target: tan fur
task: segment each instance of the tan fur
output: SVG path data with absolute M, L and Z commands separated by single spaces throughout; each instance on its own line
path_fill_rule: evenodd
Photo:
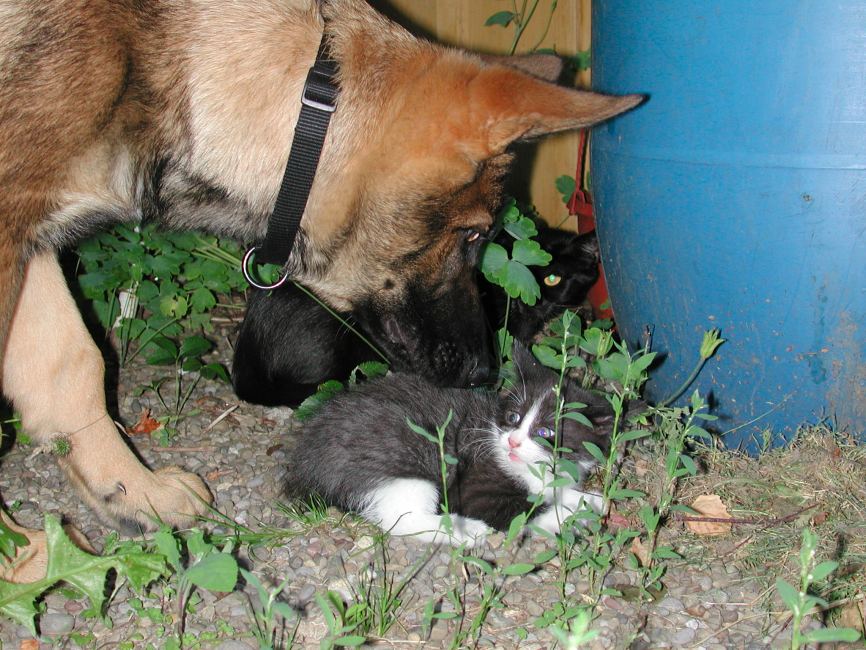
M 51 251 L 108 222 L 149 218 L 175 228 L 197 228 L 248 240 L 260 239 L 279 187 L 299 109 L 298 97 L 321 35 L 323 22 L 312 0 L 151 0 L 9 0 L 0 5 L 0 339 L 4 392 L 12 399 L 34 439 L 44 442 L 59 434 L 70 438 L 73 452 L 61 463 L 88 503 L 105 518 L 146 522 L 155 516 L 176 524 L 202 511 L 209 495 L 199 478 L 174 469 L 153 473 L 143 467 L 120 439 L 104 408 L 101 358 L 78 317 Z M 405 317 L 410 287 L 430 298 L 453 300 L 452 310 L 480 308 L 464 243 L 468 230 L 487 230 L 496 207 L 507 145 L 516 140 L 589 125 L 633 107 L 641 98 L 593 95 L 544 83 L 559 70 L 549 57 L 512 63 L 422 42 L 373 11 L 363 0 L 331 0 L 324 5 L 332 52 L 339 65 L 340 95 L 302 225 L 301 239 L 286 268 L 333 306 L 346 312 L 364 304 L 386 321 Z M 458 342 L 448 341 L 445 357 L 459 356 Z M 30 264 L 24 290 L 18 297 L 28 259 Z M 401 335 L 408 341 L 422 319 Z

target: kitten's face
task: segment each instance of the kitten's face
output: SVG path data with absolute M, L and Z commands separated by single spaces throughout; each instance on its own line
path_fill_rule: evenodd
M 517 371 L 517 380 L 513 388 L 502 394 L 498 404 L 496 442 L 500 455 L 500 461 L 509 473 L 527 483 L 532 490 L 538 491 L 541 486 L 536 475 L 542 466 L 550 467 L 552 460 L 552 448 L 555 444 L 561 451 L 561 455 L 576 463 L 586 472 L 595 465 L 594 459 L 583 444 L 586 441 L 594 443 L 606 454 L 609 448 L 609 438 L 612 410 L 605 399 L 582 390 L 568 381 L 565 385 L 564 403 L 580 402 L 588 405 L 581 411 L 595 426 L 590 427 L 568 418 L 560 418 L 560 432 L 557 440 L 555 428 L 556 398 L 554 389 L 559 377 L 550 370 L 541 366 L 523 346 L 515 347 L 515 363 Z M 551 481 L 553 477 L 547 472 L 545 482 Z
M 599 275 L 599 255 L 597 238 L 594 231 L 580 235 L 555 229 L 541 229 L 537 238 L 543 249 L 552 255 L 552 259 L 547 266 L 533 266 L 531 269 L 539 284 L 541 293 L 541 301 L 550 305 L 569 306 L 579 305 L 586 297 L 587 292 L 597 280 Z

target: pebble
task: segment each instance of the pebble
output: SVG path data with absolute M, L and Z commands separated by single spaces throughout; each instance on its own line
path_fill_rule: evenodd
M 684 610 L 684 606 L 681 600 L 671 597 L 666 597 L 656 604 L 656 606 L 659 610 L 671 613 L 680 612 Z
M 49 637 L 56 637 L 68 634 L 74 629 L 75 618 L 69 614 L 53 612 L 48 612 L 40 617 L 39 622 L 39 627 L 42 634 Z

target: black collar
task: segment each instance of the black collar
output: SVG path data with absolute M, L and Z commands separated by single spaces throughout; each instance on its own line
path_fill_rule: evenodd
M 255 263 L 277 264 L 284 267 L 291 253 L 311 189 L 332 114 L 335 110 L 339 89 L 335 79 L 337 72 L 337 62 L 331 59 L 326 35 L 324 30 L 315 62 L 308 72 L 301 100 L 301 108 L 288 160 L 276 202 L 268 223 L 267 233 L 263 245 L 251 247 L 244 256 L 242 269 L 249 284 L 259 289 L 273 289 L 283 284 L 287 278 L 285 267 L 275 284 L 266 284 L 259 279 L 252 268 Z

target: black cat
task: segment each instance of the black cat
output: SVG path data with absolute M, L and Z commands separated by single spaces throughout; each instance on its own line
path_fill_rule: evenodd
M 546 323 L 559 315 L 567 308 L 579 306 L 585 299 L 589 291 L 599 278 L 599 251 L 595 231 L 579 235 L 556 228 L 539 227 L 539 232 L 536 238 L 544 250 L 551 254 L 552 259 L 547 266 L 529 266 L 540 287 L 541 297 L 533 307 L 520 300 L 512 300 L 508 316 L 508 328 L 515 338 L 527 344 L 541 331 Z M 505 293 L 497 287 L 487 287 L 484 291 L 484 305 L 489 318 L 496 328 L 502 326 L 505 316 Z
M 551 489 L 557 374 L 539 364 L 525 347 L 514 344 L 515 378 L 510 388 L 497 395 L 494 391 L 436 387 L 417 377 L 397 373 L 359 385 L 330 399 L 304 424 L 289 458 L 288 490 L 292 496 L 317 495 L 332 506 L 357 513 L 395 535 L 412 535 L 425 542 L 478 543 L 490 527 L 505 531 L 516 515 L 530 510 L 529 496 L 543 494 L 543 504 L 534 512 L 532 522 L 548 532 L 559 532 L 561 522 L 572 513 L 587 507 L 601 510 L 601 496 L 582 491 L 582 480 Z M 586 473 L 596 464 L 582 443 L 589 440 L 606 453 L 614 414 L 607 400 L 566 381 L 561 395 L 565 403 L 580 402 L 587 405 L 581 412 L 595 425 L 590 428 L 570 418 L 561 418 L 558 446 L 566 448 L 561 454 Z M 443 528 L 440 506 L 443 500 L 438 446 L 408 427 L 407 419 L 434 434 L 450 413 L 454 414 L 445 430 L 445 452 L 458 460 L 447 468 L 447 497 L 454 527 L 450 537 Z
M 382 359 L 373 349 L 319 304 L 294 285 L 289 283 L 271 292 L 255 291 L 250 294 L 246 314 L 235 345 L 232 375 L 234 390 L 241 399 L 258 404 L 296 406 L 315 391 L 318 385 L 329 379 L 345 379 L 360 362 Z M 598 277 L 598 247 L 594 232 L 581 235 L 540 225 L 536 241 L 554 257 L 546 267 L 530 267 L 541 287 L 541 299 L 532 307 L 519 300 L 511 301 L 509 327 L 516 338 L 527 343 L 542 329 L 545 323 L 569 307 L 579 305 Z M 481 280 L 485 306 L 490 322 L 498 328 L 505 317 L 504 291 Z M 391 360 L 391 370 L 401 371 L 399 360 Z M 340 314 L 348 323 L 354 323 L 351 314 Z

